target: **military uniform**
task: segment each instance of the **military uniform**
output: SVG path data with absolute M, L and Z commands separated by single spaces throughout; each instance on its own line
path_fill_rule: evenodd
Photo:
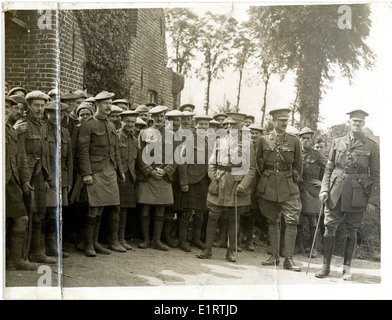
M 120 156 L 118 138 L 114 125 L 105 116 L 98 114 L 81 124 L 78 142 L 79 170 L 81 177 L 92 176 L 93 180 L 93 184 L 86 184 L 89 207 L 85 231 L 85 242 L 86 248 L 84 253 L 88 256 L 95 256 L 96 252 L 110 255 L 110 251 L 100 245 L 98 239 L 102 213 L 104 208 L 109 206 L 113 208 L 110 213 L 109 225 L 110 233 L 109 249 L 115 251 L 124 252 L 127 250 L 121 246 L 118 240 L 119 214 L 120 197 L 117 179 L 117 174 L 123 177 L 123 169 Z M 101 92 L 95 97 L 96 101 L 107 100 L 112 98 L 113 94 L 105 92 Z
M 261 175 L 257 188 L 260 210 L 267 219 L 268 225 L 268 231 L 272 252 L 272 256 L 262 265 L 279 265 L 280 235 L 280 224 L 281 216 L 284 217 L 286 226 L 285 233 L 285 257 L 284 268 L 300 272 L 300 268 L 296 266 L 292 259 L 294 248 L 297 230 L 301 209 L 301 203 L 298 184 L 300 178 L 302 174 L 302 157 L 300 144 L 298 138 L 285 132 L 278 135 L 275 129 L 269 133 L 260 137 L 258 141 L 256 161 Z M 290 109 L 278 109 L 270 112 L 276 121 L 282 120 L 287 121 Z
M 206 234 L 206 249 L 196 256 L 203 259 L 212 257 L 212 248 L 217 226 L 217 222 L 221 215 L 228 215 L 228 231 L 229 245 L 227 250 L 226 259 L 231 262 L 237 261 L 234 255 L 237 234 L 236 225 L 238 225 L 239 215 L 248 211 L 251 203 L 251 186 L 256 174 L 256 170 L 254 154 L 254 149 L 249 139 L 244 139 L 240 129 L 236 140 L 230 132 L 225 136 L 217 139 L 212 152 L 209 162 L 208 174 L 211 180 L 207 196 L 207 206 L 209 209 L 209 213 Z M 234 119 L 230 119 L 230 123 L 236 125 L 240 120 Z M 241 158 L 241 162 L 237 159 L 233 159 L 233 154 Z M 236 217 L 236 207 L 238 215 Z
M 328 195 L 326 205 L 324 222 L 325 226 L 324 243 L 324 255 L 323 268 L 316 275 L 316 277 L 323 278 L 329 274 L 331 260 L 335 239 L 336 230 L 341 222 L 345 220 L 346 232 L 346 240 L 344 248 L 343 278 L 347 280 L 351 279 L 350 265 L 357 238 L 357 232 L 369 204 L 379 207 L 380 197 L 379 191 L 380 185 L 380 163 L 379 146 L 375 141 L 365 136 L 362 131 L 355 135 L 352 128 L 349 133 L 342 137 L 337 138 L 333 140 L 323 178 L 320 195 Z M 349 113 L 351 122 L 363 121 L 368 114 L 361 110 L 355 110 Z

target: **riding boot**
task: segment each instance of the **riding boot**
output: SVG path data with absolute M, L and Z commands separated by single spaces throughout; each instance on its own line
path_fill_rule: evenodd
M 133 248 L 127 242 L 125 238 L 125 233 L 127 218 L 127 214 L 126 210 L 121 209 L 120 213 L 119 228 L 118 235 L 121 246 L 125 248 L 127 250 L 132 250 Z
M 75 247 L 77 251 L 84 251 L 85 244 L 84 243 L 84 228 L 85 222 L 84 224 L 85 216 L 82 206 L 78 204 L 74 206 L 74 207 L 76 211 L 76 219 L 75 223 L 76 231 L 76 240 Z
M 121 252 L 123 253 L 127 251 L 127 249 L 122 246 L 121 245 L 119 241 L 119 235 L 120 209 L 119 207 L 115 207 L 110 213 L 109 221 L 110 237 L 108 248 L 113 251 L 117 252 Z
M 41 241 L 42 236 L 41 229 L 42 223 L 41 221 L 33 221 L 32 225 L 31 244 L 29 255 L 29 261 L 32 262 L 44 263 L 48 264 L 52 264 L 56 263 L 56 259 L 52 257 L 48 257 L 44 252 L 46 248 L 41 246 L 44 244 L 44 241 Z M 41 213 L 36 213 L 39 214 Z
M 294 253 L 297 254 L 302 254 L 305 252 L 303 242 L 303 225 L 297 225 L 297 233 L 295 241 L 295 246 Z
M 150 247 L 150 216 L 148 215 L 146 216 L 140 216 L 141 229 L 143 238 L 144 238 L 144 242 L 139 243 L 138 247 L 142 249 L 145 249 Z
M 163 244 L 160 239 L 161 237 L 163 226 L 164 221 L 164 217 L 162 216 L 156 216 L 155 215 L 154 220 L 153 240 L 152 247 L 155 249 L 162 250 L 160 251 L 165 251 L 169 250 L 169 247 Z
M 208 220 L 206 230 L 206 248 L 201 252 L 196 255 L 198 258 L 203 259 L 207 259 L 212 257 L 212 248 L 214 244 L 214 240 L 216 235 L 217 221 L 217 219 L 210 214 L 208 218 Z
M 283 266 L 284 268 L 289 270 L 298 272 L 302 269 L 294 263 L 293 259 L 293 255 L 294 251 L 295 241 L 297 233 L 297 225 L 290 224 L 286 224 L 285 235 L 285 258 Z
M 233 211 L 233 213 L 230 213 L 228 219 L 229 224 L 228 225 L 228 235 L 229 243 L 228 248 L 232 249 L 234 251 L 237 249 L 237 252 L 240 252 L 239 248 L 238 233 L 238 229 L 236 231 L 236 225 L 237 227 L 238 228 L 240 219 L 241 218 L 237 217 L 237 224 L 235 220 L 236 218 Z M 236 244 L 236 240 L 237 238 L 237 242 Z
M 193 231 L 191 244 L 202 250 L 206 249 L 206 245 L 201 241 L 201 230 L 203 222 L 203 212 L 201 211 L 196 210 L 194 215 L 193 218 Z
M 171 235 L 172 228 L 173 222 L 173 218 L 171 217 L 165 217 L 163 229 L 164 238 L 167 245 L 172 248 L 176 247 L 176 244 L 174 240 Z
M 96 222 L 96 217 L 88 217 L 88 215 L 85 219 L 84 230 L 84 241 L 83 241 L 85 246 L 84 251 L 86 256 L 89 257 L 94 257 L 96 256 L 96 252 L 94 248 L 94 238 Z
M 315 226 L 311 226 L 309 229 L 310 233 L 310 250 L 311 250 L 314 238 L 316 232 L 316 228 Z M 318 253 L 316 247 L 316 243 L 317 239 L 316 239 L 312 253 L 311 258 L 316 258 Z
M 46 247 L 46 254 L 49 256 L 58 256 L 57 236 L 56 235 L 56 220 L 51 218 L 50 218 L 46 220 L 46 237 L 45 241 Z
M 284 257 L 286 256 L 285 251 L 285 243 L 284 239 L 285 237 L 285 233 L 286 225 L 284 220 L 282 219 L 280 230 L 280 257 Z
M 351 268 L 350 268 L 353 255 L 356 243 L 356 238 L 352 237 L 346 237 L 345 249 L 344 253 L 343 272 L 342 279 L 345 280 L 350 281 L 351 279 Z
M 191 248 L 188 243 L 187 240 L 187 233 L 189 224 L 190 216 L 190 211 L 185 210 L 183 212 L 179 218 L 179 238 L 178 247 L 184 251 L 187 252 L 191 252 Z
M 227 261 L 232 262 L 236 262 L 236 257 L 234 253 L 234 251 L 230 246 L 227 248 L 226 259 Z
M 335 240 L 335 236 L 324 236 L 323 239 L 323 264 L 322 269 L 315 274 L 315 277 L 319 278 L 323 278 L 327 277 L 330 272 L 330 267 Z
M 37 264 L 32 263 L 28 260 L 24 260 L 22 256 L 22 252 L 23 250 L 26 233 L 25 231 L 10 231 L 10 239 L 9 241 L 10 245 L 9 250 L 9 254 L 6 260 L 6 265 L 7 269 L 14 270 L 37 270 L 38 268 Z
M 95 225 L 93 242 L 94 244 L 94 248 L 96 252 L 96 253 L 108 255 L 111 254 L 111 251 L 103 247 L 99 242 L 99 234 L 100 230 L 101 222 L 102 217 L 99 215 L 97 215 L 95 219 L 96 219 Z
M 279 259 L 280 239 L 280 235 L 281 233 L 279 225 L 277 223 L 275 224 L 268 224 L 268 234 L 271 247 L 271 255 L 266 261 L 262 262 L 262 265 L 267 266 L 275 266 L 279 265 Z
M 227 234 L 228 224 L 228 220 L 227 216 L 225 216 L 221 215 L 220 219 L 218 220 L 219 224 L 218 239 L 215 243 L 214 241 L 213 246 L 215 247 L 222 248 L 226 248 L 227 246 Z

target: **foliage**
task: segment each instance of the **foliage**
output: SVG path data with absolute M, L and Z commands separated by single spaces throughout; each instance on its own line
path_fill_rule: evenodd
M 167 32 L 173 48 L 174 53 L 170 60 L 176 67 L 176 72 L 183 74 L 185 77 L 189 74 L 192 68 L 192 61 L 195 57 L 195 48 L 198 37 L 198 30 L 196 26 L 197 24 L 198 16 L 190 10 L 186 8 L 173 8 L 165 11 L 166 15 Z
M 112 92 L 118 97 L 127 98 L 129 99 L 132 82 L 128 70 L 130 61 L 129 57 L 132 41 L 133 20 L 134 10 L 108 10 L 84 10 L 74 11 L 79 22 L 86 54 L 85 77 L 84 81 L 89 93 L 96 94 L 104 90 Z

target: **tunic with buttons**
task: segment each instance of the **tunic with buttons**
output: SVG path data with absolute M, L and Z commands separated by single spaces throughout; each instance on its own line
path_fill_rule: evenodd
M 89 175 L 93 175 L 93 185 L 86 185 L 88 197 L 89 205 L 93 207 L 111 206 L 120 204 L 119 191 L 117 181 L 117 176 L 116 171 L 121 175 L 123 171 L 118 145 L 118 137 L 114 125 L 106 118 L 98 116 L 94 116 L 81 124 L 78 141 L 79 171 L 82 177 Z
M 318 180 L 321 186 L 321 182 L 323 175 L 325 166 L 327 162 L 327 158 L 322 154 L 316 150 L 310 149 L 308 150 L 302 150 L 303 158 L 303 179 L 299 185 L 300 189 L 300 194 L 302 205 L 302 212 L 308 214 L 314 215 L 318 215 L 321 205 L 319 198 L 320 186 L 317 186 L 311 183 L 311 180 Z
M 377 143 L 363 134 L 360 138 L 356 139 L 349 132 L 347 135 L 334 139 L 331 148 L 322 182 L 321 192 L 326 191 L 330 193 L 326 204 L 329 209 L 336 209 L 340 199 L 340 210 L 343 212 L 364 212 L 368 202 L 379 206 L 380 198 L 379 190 L 380 186 L 380 162 L 379 147 Z
M 299 139 L 295 136 L 285 132 L 279 137 L 273 132 L 261 136 L 258 141 L 257 152 L 256 158 L 258 169 L 261 176 L 257 188 L 258 197 L 270 201 L 279 202 L 283 202 L 300 198 L 298 184 L 294 180 L 293 175 L 302 176 L 302 154 Z

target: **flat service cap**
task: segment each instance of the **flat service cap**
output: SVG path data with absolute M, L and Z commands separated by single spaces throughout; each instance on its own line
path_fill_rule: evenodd
M 303 127 L 305 128 L 302 128 L 298 134 L 300 136 L 304 134 L 309 134 L 313 135 L 314 133 L 314 131 L 307 127 Z
M 195 105 L 191 104 L 185 104 L 181 105 L 179 109 L 181 110 L 179 111 L 183 111 L 185 109 L 183 108 L 189 107 L 193 110 L 192 111 L 195 109 Z
M 53 101 L 48 102 L 45 106 L 45 110 L 54 110 L 58 109 L 58 105 L 56 101 L 53 100 Z M 65 103 L 61 102 L 59 103 L 60 107 L 60 110 L 63 111 L 67 110 L 69 106 Z
M 165 112 L 169 109 L 167 106 L 163 106 L 159 105 L 157 106 L 156 106 L 150 109 L 149 112 L 151 114 L 156 114 L 160 113 Z
M 9 96 L 14 95 L 12 94 L 18 91 L 20 91 L 24 92 L 25 96 L 27 94 L 27 90 L 25 88 L 21 87 L 13 87 L 15 88 L 11 88 L 8 93 Z
M 6 95 L 5 98 L 5 100 L 10 102 L 12 106 L 17 104 L 17 102 L 11 97 Z
M 140 105 L 134 110 L 140 113 L 143 112 L 149 112 L 150 109 L 145 105 Z
M 244 121 L 244 120 L 247 115 L 242 113 L 230 112 L 225 113 L 231 118 L 238 122 L 243 121 Z
M 111 110 L 110 114 L 111 113 L 120 113 L 124 111 L 121 107 L 114 105 L 112 105 Z
M 137 111 L 133 110 L 128 110 L 124 111 L 124 109 L 120 114 L 121 117 L 129 116 L 134 117 L 138 117 L 139 113 Z
M 147 126 L 147 123 L 143 120 L 141 118 L 137 117 L 136 120 L 136 121 L 135 125 L 146 126 Z
M 210 121 L 213 120 L 212 117 L 211 117 L 207 115 L 196 115 L 194 118 L 196 122 L 204 120 Z
M 111 99 L 113 96 L 114 98 L 114 93 L 110 93 L 106 91 L 103 91 L 99 93 L 95 96 L 95 101 Z
M 27 102 L 25 98 L 26 97 L 24 97 L 20 95 L 10 95 L 12 96 L 8 96 L 17 102 L 15 103 L 20 103 L 27 104 Z
M 172 117 L 181 117 L 183 116 L 183 112 L 180 111 L 175 109 L 175 110 L 168 111 L 165 115 L 167 115 L 165 116 L 169 118 Z
M 32 91 L 28 93 L 25 98 L 26 100 L 37 99 L 43 100 L 46 101 L 50 100 L 50 97 L 43 92 L 41 91 Z

